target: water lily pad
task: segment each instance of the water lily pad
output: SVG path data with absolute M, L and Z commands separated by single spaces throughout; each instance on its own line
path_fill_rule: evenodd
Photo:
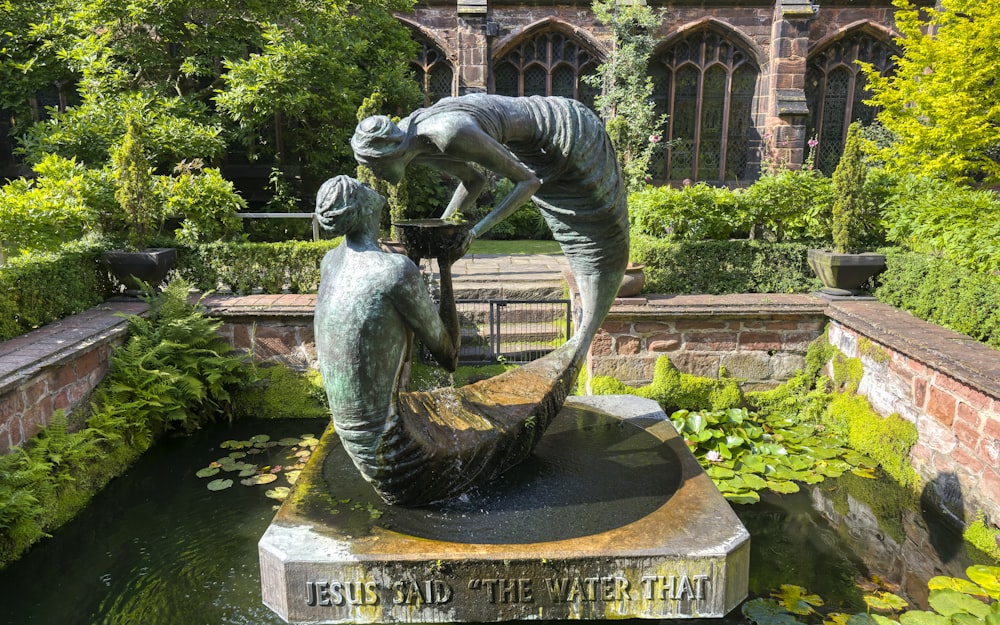
M 290 487 L 281 486 L 270 489 L 265 492 L 265 496 L 276 500 L 283 501 L 287 498 L 290 493 Z
M 247 453 L 240 451 L 230 452 L 229 457 L 235 459 L 240 459 L 246 457 Z
M 218 491 L 226 489 L 231 487 L 234 483 L 232 479 L 223 479 L 219 479 L 213 480 L 207 484 L 207 488 L 211 491 Z
M 270 441 L 270 436 L 266 434 L 259 434 L 250 438 L 250 440 L 253 444 L 264 443 Z
M 212 476 L 218 474 L 220 470 L 218 467 L 209 466 L 201 469 L 196 472 L 196 476 L 200 478 L 204 478 Z
M 301 474 L 301 470 L 293 470 L 285 472 L 285 477 L 288 482 L 293 485 L 297 482 L 296 481 Z
M 981 565 L 973 565 L 966 570 L 967 577 L 984 589 L 992 598 L 1000 598 L 1000 567 Z
M 932 590 L 928 599 L 929 605 L 940 614 L 949 617 L 960 614 L 970 614 L 982 619 L 988 614 L 990 609 L 988 605 L 973 597 L 951 589 Z
M 266 484 L 277 480 L 277 475 L 268 473 L 257 474 L 246 479 L 241 480 L 241 484 L 248 486 Z
M 257 473 L 256 467 L 254 467 L 244 469 L 239 472 L 239 477 L 248 477 L 253 475 Z
M 281 439 L 277 441 L 279 445 L 289 447 L 294 446 L 299 444 L 300 440 L 299 438 L 286 437 Z
M 900 597 L 894 594 L 886 592 L 882 592 L 874 595 L 865 595 L 863 598 L 866 604 L 873 610 L 881 612 L 897 612 L 908 606 L 908 603 Z
M 309 450 L 301 450 L 295 453 L 295 457 L 304 458 L 310 457 L 312 452 Z

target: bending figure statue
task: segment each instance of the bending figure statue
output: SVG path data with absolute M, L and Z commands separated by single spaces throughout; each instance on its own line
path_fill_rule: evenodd
M 628 223 L 625 186 L 611 143 L 600 119 L 582 103 L 567 98 L 534 96 L 519 98 L 481 94 L 442 99 L 430 107 L 416 111 L 396 124 L 383 115 L 366 118 L 358 126 L 351 142 L 357 160 L 388 182 L 399 183 L 409 162 L 430 166 L 458 178 L 459 184 L 442 217 L 446 219 L 460 211 L 468 214 L 484 187 L 485 178 L 476 165 L 512 180 L 515 186 L 470 232 L 471 239 L 484 233 L 531 199 L 541 212 L 570 265 L 581 296 L 582 316 L 574 335 L 578 359 L 582 359 L 615 298 L 628 260 Z

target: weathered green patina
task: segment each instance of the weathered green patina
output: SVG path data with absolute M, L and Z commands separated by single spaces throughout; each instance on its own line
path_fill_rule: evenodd
M 425 164 L 452 175 L 460 182 L 443 218 L 471 207 L 485 184 L 479 166 L 511 179 L 516 186 L 483 220 L 468 229 L 439 221 L 411 224 L 411 258 L 437 258 L 441 277 L 441 303 L 436 311 L 412 259 L 380 250 L 376 236 L 383 198 L 354 179 L 339 176 L 322 186 L 316 203 L 320 225 L 347 239 L 323 260 L 316 316 L 317 354 L 337 432 L 355 465 L 388 503 L 420 505 L 452 498 L 506 470 L 529 455 L 570 391 L 593 338 L 617 294 L 628 259 L 628 224 L 623 183 L 611 144 L 599 119 L 581 103 L 561 98 L 515 98 L 475 95 L 446 99 L 429 108 L 416 111 L 397 125 L 384 116 L 362 120 L 351 142 L 357 159 L 385 179 L 398 183 L 409 163 Z M 447 388 L 425 393 L 400 393 L 414 333 L 444 367 L 454 369 L 459 345 L 458 327 L 451 283 L 450 265 L 464 254 L 473 239 L 512 213 L 530 197 L 541 210 L 568 260 L 581 295 L 577 332 L 566 345 L 532 364 L 460 389 Z

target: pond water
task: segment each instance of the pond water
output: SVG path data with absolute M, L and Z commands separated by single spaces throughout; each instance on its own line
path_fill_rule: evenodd
M 322 433 L 325 420 L 250 421 L 212 426 L 192 437 L 166 440 L 145 455 L 127 475 L 112 482 L 82 514 L 0 573 L 0 623 L 80 625 L 277 625 L 284 622 L 260 602 L 257 543 L 273 516 L 276 502 L 263 494 L 270 487 L 286 484 L 283 479 L 261 487 L 239 485 L 213 493 L 205 487 L 212 478 L 198 478 L 195 473 L 231 450 L 218 447 L 223 441 L 267 433 L 272 439 Z M 877 580 L 881 587 L 906 597 L 916 606 L 926 603 L 926 581 L 938 574 L 962 576 L 971 559 L 960 537 L 919 508 L 914 499 L 885 480 L 867 480 L 850 476 L 802 490 L 795 495 L 765 496 L 760 504 L 734 507 L 752 535 L 750 586 L 751 596 L 765 595 L 782 584 L 802 585 L 842 611 L 864 611 L 861 585 Z M 260 465 L 284 464 L 286 448 L 274 447 L 250 460 Z

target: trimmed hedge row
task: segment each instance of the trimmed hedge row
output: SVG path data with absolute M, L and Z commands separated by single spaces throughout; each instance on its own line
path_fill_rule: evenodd
M 813 274 L 806 261 L 806 250 L 811 246 L 805 243 L 773 243 L 754 240 L 739 240 L 667 241 L 647 236 L 632 235 L 631 262 L 644 264 L 646 277 L 644 292 L 670 294 L 783 293 L 810 292 L 822 286 Z
M 882 302 L 908 311 L 920 318 L 970 336 L 1000 350 L 1000 275 L 992 275 L 976 272 L 945 259 L 894 248 L 885 250 L 887 269 L 879 278 L 874 294 Z
M 112 293 L 112 286 L 106 272 L 100 268 L 101 246 L 77 244 L 66 246 L 58 253 L 41 253 L 30 256 L 9 259 L 0 269 L 0 341 L 18 336 L 38 327 L 95 306 L 105 300 Z
M 274 243 L 219 242 L 210 244 L 178 247 L 178 273 L 201 291 L 228 289 L 237 294 L 245 294 L 257 291 L 268 293 L 280 293 L 286 290 L 295 293 L 315 292 L 318 288 L 320 264 L 324 255 L 340 243 L 340 238 L 315 242 L 297 241 Z

